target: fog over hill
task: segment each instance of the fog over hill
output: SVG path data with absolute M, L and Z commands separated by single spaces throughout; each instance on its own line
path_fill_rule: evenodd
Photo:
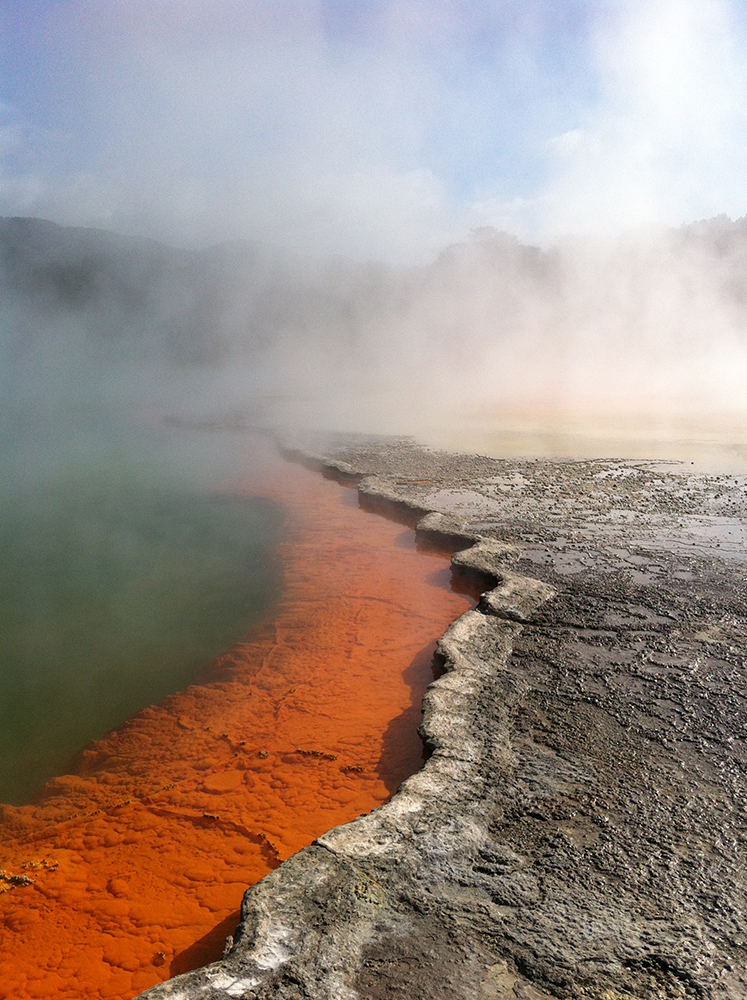
M 69 397 L 98 379 L 107 386 L 101 400 L 126 399 L 183 413 L 242 411 L 260 420 L 311 423 L 351 430 L 421 432 L 469 414 L 498 421 L 511 414 L 540 414 L 545 419 L 594 419 L 602 413 L 633 421 L 639 418 L 672 420 L 742 415 L 747 407 L 747 218 L 734 222 L 723 216 L 677 229 L 633 233 L 606 244 L 577 239 L 543 250 L 491 229 L 476 229 L 467 242 L 449 246 L 428 266 L 406 267 L 295 255 L 254 244 L 234 243 L 203 250 L 180 250 L 148 240 L 18 218 L 0 220 L 4 381 L 17 405 L 41 395 Z

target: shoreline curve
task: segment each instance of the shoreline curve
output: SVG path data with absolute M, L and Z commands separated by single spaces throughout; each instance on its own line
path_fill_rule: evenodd
M 713 520 L 744 517 L 746 484 L 732 477 L 699 477 L 652 462 L 504 461 L 429 452 L 403 439 L 347 439 L 316 449 L 295 447 L 298 457 L 357 484 L 361 503 L 416 524 L 420 538 L 454 546 L 453 567 L 493 581 L 477 609 L 460 615 L 438 643 L 444 673 L 427 690 L 421 734 L 432 755 L 386 805 L 318 838 L 245 893 L 241 922 L 221 961 L 145 991 L 148 1000 L 243 997 L 373 999 L 392 996 L 612 1000 L 747 996 L 744 869 L 747 822 L 745 803 L 747 693 L 747 623 L 741 602 L 744 554 L 738 546 L 718 554 L 710 531 Z

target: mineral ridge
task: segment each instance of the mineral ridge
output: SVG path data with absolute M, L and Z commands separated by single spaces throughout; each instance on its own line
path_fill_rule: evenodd
M 453 548 L 453 571 L 483 578 L 486 590 L 478 609 L 463 614 L 442 637 L 437 655 L 444 671 L 426 692 L 421 733 L 431 757 L 386 805 L 322 836 L 246 892 L 239 926 L 220 962 L 148 990 L 148 1000 L 215 1000 L 219 998 L 471 1000 L 643 1000 L 747 997 L 747 911 L 745 905 L 745 839 L 747 832 L 745 610 L 745 478 L 697 474 L 686 464 L 636 461 L 509 461 L 428 451 L 405 439 L 348 438 L 295 445 L 297 455 L 340 477 L 357 480 L 361 503 L 418 527 L 421 543 Z

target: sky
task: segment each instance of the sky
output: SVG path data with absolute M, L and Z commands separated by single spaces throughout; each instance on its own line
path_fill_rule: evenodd
M 0 215 L 34 215 L 69 224 L 103 227 L 191 247 L 242 238 L 317 253 L 420 264 L 477 227 L 492 226 L 544 246 L 569 234 L 606 234 L 655 225 L 675 225 L 724 213 L 738 219 L 747 211 L 747 6 L 738 0 L 240 0 L 0 0 Z

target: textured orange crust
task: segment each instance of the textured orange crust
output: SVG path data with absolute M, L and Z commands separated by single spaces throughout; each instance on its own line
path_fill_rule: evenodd
M 279 551 L 285 587 L 271 619 L 211 665 L 199 683 L 143 711 L 82 752 L 76 772 L 48 782 L 35 805 L 0 809 L 0 998 L 130 998 L 156 982 L 216 959 L 236 924 L 243 891 L 321 833 L 383 803 L 422 762 L 423 749 L 416 732 L 424 688 L 432 678 L 433 641 L 474 601 L 450 590 L 447 556 L 416 552 L 413 531 L 358 508 L 356 492 L 302 468 L 277 461 L 264 465 L 240 488 L 277 499 L 285 508 L 285 533 Z

